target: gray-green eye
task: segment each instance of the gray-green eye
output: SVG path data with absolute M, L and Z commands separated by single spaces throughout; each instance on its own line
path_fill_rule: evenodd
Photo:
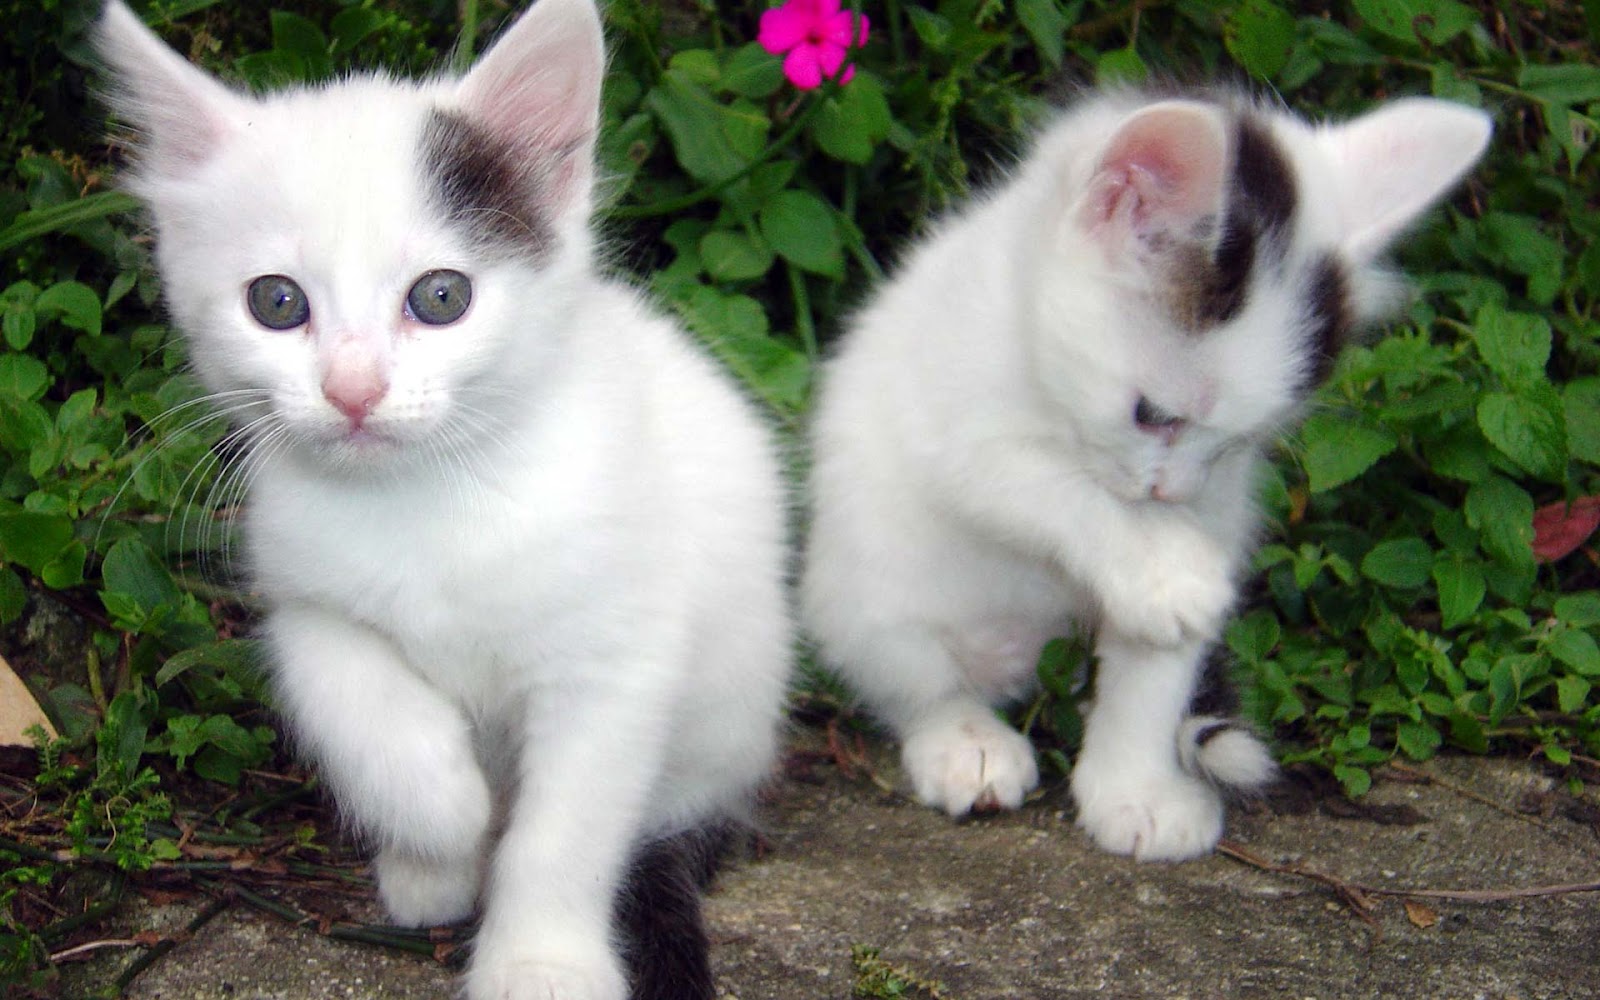
M 429 325 L 445 325 L 454 322 L 464 314 L 471 301 L 471 282 L 466 276 L 454 270 L 441 269 L 426 272 L 411 287 L 406 300 L 407 309 L 416 320 Z
M 272 330 L 286 330 L 301 326 L 308 322 L 310 315 L 309 303 L 305 294 L 295 281 L 283 275 L 269 275 L 255 278 L 247 289 L 247 303 L 251 313 L 260 324 Z

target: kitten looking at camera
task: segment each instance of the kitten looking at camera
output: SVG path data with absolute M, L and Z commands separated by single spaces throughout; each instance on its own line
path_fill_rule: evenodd
M 379 896 L 396 922 L 426 926 L 483 914 L 464 984 L 470 1000 L 603 1000 L 713 997 L 696 888 L 695 832 L 741 815 L 773 762 L 792 639 L 783 586 L 785 530 L 780 470 L 766 429 L 735 387 L 674 325 L 596 270 L 589 216 L 604 53 L 598 12 L 591 0 L 538 0 L 462 78 L 409 83 L 372 75 L 252 97 L 224 86 L 174 53 L 115 0 L 96 29 L 119 116 L 136 131 L 138 159 L 125 183 L 150 209 L 166 300 L 201 379 L 246 440 L 248 567 L 269 608 L 264 626 L 279 705 L 349 821 L 375 845 Z
M 813 426 L 812 519 L 801 596 L 802 618 L 824 657 L 903 741 L 904 762 L 919 799 L 958 815 L 976 807 L 1016 807 L 1039 779 L 1031 745 L 992 710 L 1029 692 L 1042 644 L 1076 628 L 1092 628 L 1098 667 L 1084 741 L 1070 781 L 1080 824 L 1103 849 L 1149 859 L 1180 859 L 1210 851 L 1222 834 L 1222 789 L 1259 787 L 1273 772 L 1267 751 L 1244 729 L 1191 710 L 1208 649 L 1215 641 L 1259 529 L 1253 486 L 1264 447 L 1292 420 L 1352 332 L 1396 312 L 1402 286 L 1381 260 L 1386 247 L 1481 156 L 1491 129 L 1481 112 L 1429 99 L 1400 100 L 1342 125 L 1312 125 L 1279 108 L 1223 92 L 1166 96 L 1127 91 L 1090 95 L 1045 131 L 1012 178 L 935 228 L 855 320 L 825 372 Z

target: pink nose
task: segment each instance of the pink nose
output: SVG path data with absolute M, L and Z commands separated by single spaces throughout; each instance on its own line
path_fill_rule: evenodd
M 348 418 L 354 427 L 359 427 L 386 395 L 388 388 L 387 374 L 381 361 L 365 343 L 349 338 L 335 346 L 325 364 L 321 390 L 327 401 Z

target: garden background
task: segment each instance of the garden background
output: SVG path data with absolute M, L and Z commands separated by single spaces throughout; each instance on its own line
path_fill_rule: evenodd
M 1324 769 L 1358 796 L 1377 766 L 1452 751 L 1533 755 L 1573 786 L 1600 780 L 1600 552 L 1588 537 L 1600 521 L 1600 257 L 1600 0 L 1280 2 L 973 0 L 859 2 L 872 27 L 851 80 L 798 91 L 756 39 L 763 3 L 610 1 L 606 15 L 614 54 L 605 97 L 603 226 L 616 267 L 652 289 L 793 435 L 803 424 L 816 365 L 852 308 L 931 218 L 1000 175 L 1025 147 L 1028 129 L 1085 84 L 1157 77 L 1228 80 L 1272 93 L 1312 117 L 1352 115 L 1387 97 L 1428 93 L 1490 110 L 1498 131 L 1485 163 L 1399 254 L 1418 291 L 1406 319 L 1346 354 L 1300 428 L 1285 442 L 1264 493 L 1272 524 L 1247 599 L 1226 633 L 1250 714 L 1274 733 L 1284 759 Z M 229 561 L 232 516 L 240 500 L 225 424 L 187 403 L 199 394 L 163 314 L 139 212 L 114 185 L 124 151 L 108 134 L 82 34 L 99 5 L 91 0 L 0 0 L 0 392 L 0 649 L 36 695 L 60 738 L 0 757 L 0 986 L 50 994 L 52 953 L 80 927 L 114 910 L 129 879 L 221 877 L 217 850 L 280 844 L 285 873 L 318 876 L 328 830 L 311 777 L 282 754 L 249 636 L 253 600 Z M 140 8 L 176 48 L 228 78 L 256 87 L 380 66 L 415 74 L 470 60 L 514 7 L 494 0 L 294 0 L 257 4 L 167 0 Z M 1074 652 L 1058 644 L 1040 662 L 1045 695 L 1019 712 L 1049 760 L 1066 768 L 1077 722 L 1068 691 Z M 856 724 L 845 692 L 807 668 L 794 696 L 805 715 Z

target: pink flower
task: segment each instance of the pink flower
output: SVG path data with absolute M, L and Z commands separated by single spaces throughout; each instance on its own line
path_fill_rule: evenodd
M 826 79 L 837 78 L 841 84 L 848 82 L 854 74 L 854 66 L 844 66 L 849 49 L 864 44 L 868 36 L 868 18 L 841 9 L 840 0 L 788 0 L 779 7 L 765 11 L 761 17 L 757 41 L 767 51 L 774 54 L 787 53 L 783 70 L 791 83 L 799 89 L 815 89 Z

